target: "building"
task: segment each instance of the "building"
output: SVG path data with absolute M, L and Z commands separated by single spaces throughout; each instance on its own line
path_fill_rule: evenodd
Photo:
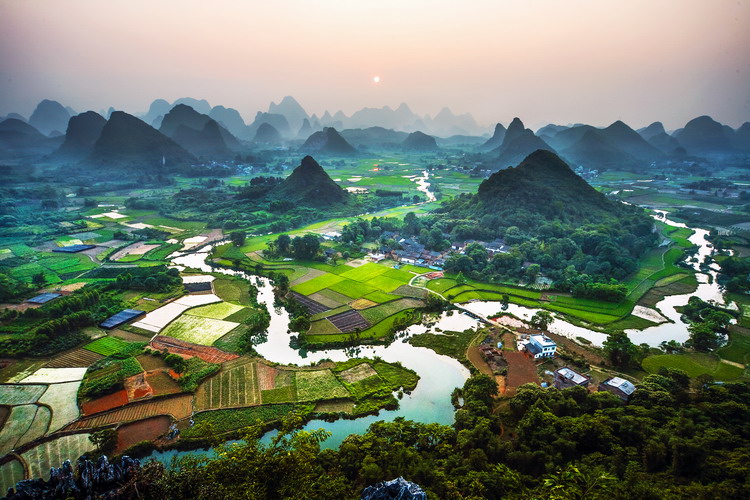
M 559 389 L 563 389 L 578 386 L 587 387 L 591 379 L 567 367 L 563 367 L 554 372 L 554 386 Z
M 556 343 L 546 336 L 542 334 L 538 334 L 534 335 L 530 335 L 528 342 L 525 345 L 525 349 L 536 359 L 548 357 L 553 357 L 556 353 Z
M 616 395 L 627 402 L 636 389 L 634 384 L 620 377 L 613 377 L 604 381 L 599 384 L 599 391 L 606 391 Z

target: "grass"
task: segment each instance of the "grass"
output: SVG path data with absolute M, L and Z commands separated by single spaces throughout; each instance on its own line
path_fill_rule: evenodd
M 233 278 L 218 278 L 213 283 L 214 291 L 222 300 L 233 303 L 245 306 L 249 306 L 254 305 L 249 293 L 249 286 L 247 282 L 241 279 Z
M 240 306 L 226 302 L 219 302 L 190 309 L 186 314 L 193 316 L 222 320 L 245 309 L 241 306 Z
M 368 263 L 359 267 L 351 269 L 341 274 L 345 278 L 356 281 L 364 282 L 389 271 L 387 267 L 372 263 Z
M 388 317 L 406 309 L 410 309 L 422 306 L 422 302 L 416 299 L 404 298 L 359 311 L 360 313 L 366 320 L 372 324 L 375 324 L 382 321 Z
M 92 352 L 105 356 L 109 356 L 119 352 L 126 347 L 128 343 L 116 337 L 102 337 L 84 346 L 83 348 Z
M 395 290 L 401 286 L 408 283 L 408 281 L 403 281 L 388 277 L 387 276 L 379 275 L 367 281 L 366 280 L 366 284 L 371 286 L 381 291 L 386 292 L 391 292 Z
M 740 333 L 737 329 L 730 328 L 729 339 L 729 343 L 725 346 L 717 350 L 716 354 L 722 358 L 737 363 L 746 364 L 750 362 L 750 336 L 744 333 Z
M 169 324 L 160 334 L 198 344 L 210 346 L 217 340 L 238 326 L 238 323 L 184 314 Z
M 350 396 L 349 392 L 329 369 L 324 370 L 304 371 L 296 372 L 297 397 L 299 401 L 311 401 L 323 399 L 331 399 Z
M 267 405 L 245 408 L 222 410 L 207 411 L 199 413 L 194 417 L 195 425 L 180 433 L 183 438 L 206 437 L 206 430 L 213 435 L 226 433 L 259 423 L 263 424 L 281 419 L 295 409 L 295 405 L 289 404 L 278 404 L 274 405 Z
M 369 294 L 376 291 L 377 289 L 364 283 L 350 280 L 344 280 L 334 284 L 334 285 L 328 287 L 329 289 L 342 294 L 352 299 L 356 299 L 367 296 Z
M 462 362 L 466 362 L 466 350 L 471 344 L 473 339 L 477 337 L 477 332 L 472 329 L 467 329 L 462 332 L 448 331 L 438 334 L 427 333 L 415 335 L 409 339 L 409 342 L 416 347 L 427 347 L 439 354 L 449 356 Z
M 336 289 L 332 287 L 345 279 L 337 274 L 327 273 L 313 279 L 299 284 L 292 287 L 292 290 L 304 295 L 309 295 L 325 288 Z
M 650 373 L 657 373 L 660 367 L 675 368 L 683 370 L 692 378 L 705 374 L 713 376 L 717 380 L 733 380 L 743 376 L 744 369 L 725 363 L 721 363 L 717 355 L 698 353 L 687 353 L 685 354 L 669 354 L 650 356 L 644 359 L 642 363 L 643 369 Z

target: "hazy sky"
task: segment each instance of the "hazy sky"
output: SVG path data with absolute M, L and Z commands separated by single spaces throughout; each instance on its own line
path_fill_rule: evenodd
M 16 111 L 28 117 L 39 99 L 52 98 L 77 110 L 116 108 L 131 112 L 144 112 L 154 98 L 194 97 L 237 108 L 247 120 L 285 95 L 294 95 L 309 113 L 340 109 L 349 114 L 360 107 L 407 104 L 416 112 L 434 114 L 446 105 L 456 112 L 471 112 L 480 123 L 508 122 L 517 115 L 529 124 L 585 122 L 603 126 L 620 118 L 636 128 L 661 119 L 669 129 L 681 126 L 689 119 L 704 113 L 735 127 L 750 118 L 750 1 L 724 0 L 241 0 L 52 0 L 0 0 L 0 114 Z

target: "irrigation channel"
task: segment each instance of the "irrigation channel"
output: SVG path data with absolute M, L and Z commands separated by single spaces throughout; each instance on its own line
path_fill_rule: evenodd
M 401 417 L 427 423 L 451 424 L 454 419 L 454 410 L 450 402 L 450 395 L 454 388 L 462 386 L 470 372 L 455 359 L 440 355 L 429 349 L 412 346 L 406 341 L 410 336 L 421 333 L 447 330 L 460 331 L 478 326 L 480 322 L 464 313 L 444 313 L 431 323 L 411 326 L 389 346 L 360 346 L 355 349 L 331 349 L 309 352 L 290 347 L 289 316 L 283 308 L 274 307 L 273 287 L 267 278 L 207 264 L 213 246 L 209 245 L 197 250 L 175 253 L 171 259 L 173 265 L 211 272 L 241 276 L 256 284 L 259 290 L 258 301 L 267 308 L 271 316 L 267 339 L 254 347 L 265 359 L 284 364 L 308 365 L 323 359 L 341 361 L 354 357 L 379 357 L 390 362 L 400 362 L 420 375 L 420 380 L 413 393 L 404 395 L 397 410 L 381 410 L 379 414 L 351 420 L 342 419 L 332 422 L 313 420 L 306 424 L 305 429 L 323 428 L 331 433 L 331 437 L 323 443 L 324 447 L 334 448 L 339 446 L 345 437 L 353 433 L 364 433 L 371 423 L 378 420 L 391 420 Z M 683 322 L 675 307 L 686 304 L 690 296 L 695 295 L 724 305 L 722 292 L 716 281 L 716 271 L 700 269 L 699 264 L 712 251 L 705 237 L 708 231 L 692 227 L 694 233 L 689 240 L 698 246 L 697 261 L 693 264 L 699 284 L 695 293 L 667 296 L 655 306 L 668 321 L 642 330 L 628 330 L 628 334 L 635 343 L 645 343 L 656 346 L 663 341 L 673 339 L 683 343 L 688 337 L 687 324 Z M 605 334 L 569 323 L 556 316 L 549 330 L 573 338 L 582 337 L 599 346 L 607 338 Z M 502 310 L 502 303 L 495 301 L 478 301 L 464 304 L 464 309 L 482 316 L 490 316 Z M 173 457 L 188 453 L 211 454 L 212 450 L 196 450 L 184 452 L 171 450 L 163 452 L 155 452 L 148 456 L 168 464 Z M 511 304 L 504 310 L 521 318 L 530 318 L 538 309 Z M 656 216 L 671 226 L 688 227 L 667 219 L 665 211 Z M 277 431 L 270 431 L 261 440 L 268 442 Z

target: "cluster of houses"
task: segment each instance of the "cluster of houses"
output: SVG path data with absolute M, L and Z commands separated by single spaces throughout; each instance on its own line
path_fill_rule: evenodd
M 554 386 L 559 389 L 564 389 L 577 386 L 580 386 L 588 389 L 591 381 L 590 377 L 581 374 L 568 367 L 562 367 L 554 372 Z M 598 391 L 607 391 L 619 397 L 624 401 L 628 401 L 636 389 L 635 385 L 631 382 L 620 377 L 612 377 L 600 383 L 598 387 Z
M 484 343 L 478 348 L 481 354 L 494 373 L 499 373 L 508 365 L 502 353 L 500 346 L 496 347 L 488 343 Z
M 388 258 L 401 263 L 424 266 L 437 270 L 442 270 L 449 255 L 455 253 L 463 255 L 470 244 L 477 243 L 485 247 L 490 257 L 497 253 L 508 253 L 510 249 L 501 238 L 488 243 L 474 240 L 467 240 L 453 243 L 449 249 L 441 252 L 428 249 L 415 238 L 402 237 L 397 233 L 389 231 L 384 231 L 381 236 L 381 240 L 394 240 L 399 248 L 390 248 L 383 246 L 371 255 L 378 259 Z

